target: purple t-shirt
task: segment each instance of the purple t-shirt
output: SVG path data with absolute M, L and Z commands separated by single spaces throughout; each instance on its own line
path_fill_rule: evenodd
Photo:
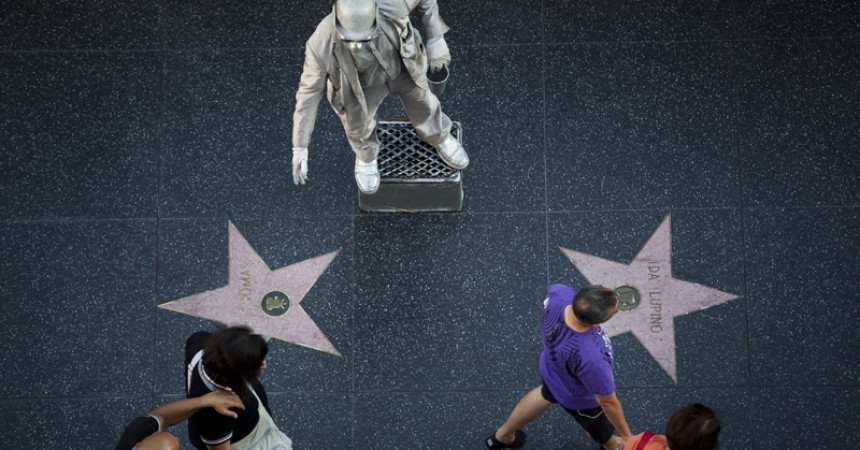
M 544 349 L 540 359 L 540 370 L 547 387 L 558 402 L 566 408 L 576 410 L 595 408 L 599 406 L 594 395 L 608 395 L 616 391 L 613 373 L 613 358 L 611 342 L 600 327 L 594 327 L 585 332 L 576 332 L 564 322 L 564 310 L 566 306 L 571 305 L 576 292 L 573 288 L 560 284 L 550 286 L 542 317 L 541 331 Z

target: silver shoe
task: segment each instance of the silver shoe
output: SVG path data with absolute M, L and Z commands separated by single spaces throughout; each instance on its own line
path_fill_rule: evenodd
M 371 194 L 376 193 L 380 185 L 380 174 L 378 169 L 377 160 L 375 159 L 369 163 L 365 163 L 356 158 L 355 165 L 355 179 L 361 192 L 367 194 Z
M 467 167 L 469 163 L 469 158 L 465 150 L 459 142 L 453 135 L 449 134 L 441 144 L 433 146 L 435 147 L 440 158 L 449 166 L 457 170 L 461 170 Z

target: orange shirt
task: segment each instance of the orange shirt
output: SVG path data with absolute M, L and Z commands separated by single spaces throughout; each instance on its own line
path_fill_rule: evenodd
M 644 447 L 644 450 L 664 450 L 668 444 L 665 436 L 654 434 Z M 644 433 L 640 433 L 627 440 L 624 450 L 636 450 L 637 446 L 642 438 Z

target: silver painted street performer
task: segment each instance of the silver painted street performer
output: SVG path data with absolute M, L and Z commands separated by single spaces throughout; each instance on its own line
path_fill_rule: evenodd
M 306 44 L 304 65 L 296 100 L 292 136 L 293 154 L 292 161 L 294 182 L 299 186 L 308 180 L 308 151 L 320 101 L 324 93 L 342 122 L 349 143 L 355 154 L 355 176 L 359 189 L 366 194 L 376 193 L 380 183 L 377 156 L 380 144 L 376 134 L 376 111 L 390 91 L 400 96 L 407 116 L 421 139 L 434 147 L 443 161 L 455 170 L 463 169 L 470 163 L 466 152 L 451 132 L 451 120 L 442 112 L 438 99 L 428 88 L 427 71 L 445 70 L 450 62 L 450 54 L 443 35 L 449 29 L 440 17 L 436 0 L 338 0 L 331 13 L 319 25 Z M 410 22 L 409 13 L 416 8 L 427 37 L 426 49 L 420 35 Z

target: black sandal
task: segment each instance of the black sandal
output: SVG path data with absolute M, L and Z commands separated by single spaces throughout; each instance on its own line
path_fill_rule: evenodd
M 511 443 L 506 444 L 497 440 L 495 433 L 486 439 L 485 442 L 486 447 L 491 450 L 507 450 L 518 449 L 524 446 L 526 442 L 526 434 L 521 430 L 517 430 L 515 433 L 515 440 Z

